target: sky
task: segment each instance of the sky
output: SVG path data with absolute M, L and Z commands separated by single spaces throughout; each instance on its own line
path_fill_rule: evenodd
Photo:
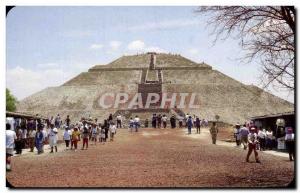
M 28 96 L 48 87 L 59 86 L 82 72 L 86 71 L 91 67 L 98 64 L 106 64 L 124 55 L 143 53 L 150 51 L 179 54 L 196 62 L 204 62 L 210 65 L 215 69 L 245 84 L 260 85 L 261 66 L 256 62 L 244 63 L 239 60 L 243 55 L 238 40 L 230 39 L 212 44 L 215 37 L 211 34 L 212 30 L 206 23 L 207 19 L 195 12 L 197 7 L 181 6 L 165 6 L 161 7 L 157 6 L 109 7 L 100 6 L 88 7 L 69 7 L 65 6 L 59 7 L 18 6 L 12 9 L 9 13 L 6 20 L 6 85 L 17 98 L 21 100 Z M 294 102 L 294 96 L 286 92 L 270 90 L 271 93 L 289 101 Z

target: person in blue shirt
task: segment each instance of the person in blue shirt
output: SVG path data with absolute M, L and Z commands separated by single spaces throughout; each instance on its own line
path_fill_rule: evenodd
M 189 134 L 191 134 L 191 130 L 193 126 L 193 121 L 191 116 L 189 116 L 187 121 L 188 133 Z
M 44 138 L 43 131 L 42 133 L 43 126 L 44 125 L 40 124 L 38 126 L 38 132 L 36 133 L 35 140 L 35 145 L 38 151 L 38 154 L 41 154 L 43 152 Z

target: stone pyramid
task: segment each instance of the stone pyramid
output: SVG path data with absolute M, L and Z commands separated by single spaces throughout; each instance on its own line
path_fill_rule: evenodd
M 45 116 L 54 116 L 59 113 L 64 117 L 69 114 L 72 120 L 77 120 L 81 117 L 86 117 L 91 116 L 101 121 L 111 113 L 115 115 L 119 113 L 123 114 L 127 119 L 131 116 L 139 115 L 143 119 L 151 117 L 152 113 L 170 114 L 180 114 L 187 113 L 205 118 L 211 121 L 214 120 L 216 115 L 220 116 L 220 121 L 231 124 L 238 122 L 243 122 L 253 116 L 275 113 L 280 113 L 294 110 L 294 105 L 255 86 L 246 85 L 225 75 L 206 64 L 202 63 L 196 63 L 179 55 L 156 53 L 147 53 L 145 54 L 127 56 L 123 56 L 112 62 L 106 65 L 97 65 L 82 73 L 60 86 L 47 88 L 26 98 L 19 103 L 17 107 L 17 111 L 35 114 L 38 113 Z M 112 107 L 104 109 L 99 106 L 99 98 L 106 93 L 129 93 L 129 100 L 137 93 L 141 93 L 144 106 L 148 93 L 157 93 L 160 97 L 158 102 L 150 105 L 147 109 L 139 107 L 133 109 L 129 109 L 125 106 Z M 199 108 L 191 108 L 188 107 L 178 108 L 177 99 L 175 108 L 167 105 L 162 108 L 159 104 L 162 99 L 162 93 L 196 93 L 195 103 Z

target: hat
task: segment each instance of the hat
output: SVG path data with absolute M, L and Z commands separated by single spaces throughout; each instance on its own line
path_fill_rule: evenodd
M 249 130 L 253 131 L 257 130 L 253 127 Z
M 236 126 L 240 126 L 239 122 L 238 124 L 237 122 Z

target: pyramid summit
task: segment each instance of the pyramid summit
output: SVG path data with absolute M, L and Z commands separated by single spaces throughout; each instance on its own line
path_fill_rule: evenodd
M 274 113 L 280 113 L 294 110 L 294 105 L 255 86 L 246 85 L 229 77 L 214 69 L 206 63 L 196 63 L 179 55 L 150 52 L 145 54 L 123 56 L 106 65 L 96 65 L 88 70 L 87 72 L 83 72 L 60 86 L 47 88 L 26 98 L 19 103 L 17 107 L 17 111 L 48 116 L 53 116 L 59 113 L 64 116 L 68 115 L 75 120 L 84 117 L 92 116 L 101 120 L 108 117 L 109 113 L 116 114 L 120 113 L 127 117 L 138 115 L 143 119 L 151 117 L 152 113 L 171 114 L 181 114 L 185 113 L 194 114 L 210 121 L 214 120 L 216 115 L 220 116 L 220 121 L 232 124 L 238 122 L 243 122 L 253 116 Z

